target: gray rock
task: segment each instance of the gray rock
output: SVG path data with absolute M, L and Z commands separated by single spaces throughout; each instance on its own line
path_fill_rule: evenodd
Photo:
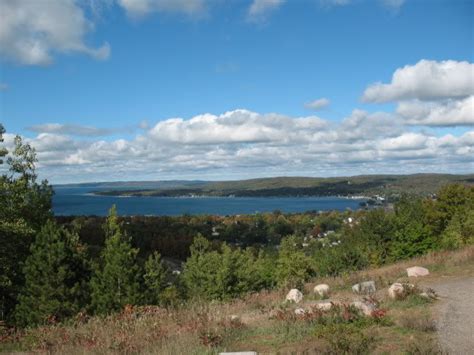
M 319 295 L 321 297 L 327 297 L 329 293 L 330 290 L 329 285 L 325 284 L 319 284 L 314 287 L 314 293 Z
M 408 277 L 420 277 L 429 275 L 429 270 L 423 267 L 415 266 L 406 269 Z
M 302 308 L 298 308 L 294 310 L 294 313 L 297 315 L 303 315 L 307 312 Z
M 373 311 L 374 311 L 377 309 L 375 305 L 374 304 L 360 301 L 355 301 L 350 304 L 359 310 L 365 315 L 367 316 L 371 316 Z
M 366 281 L 353 285 L 352 288 L 353 292 L 359 294 L 369 294 L 377 292 L 376 291 L 375 281 Z
M 286 301 L 297 303 L 301 302 L 303 299 L 303 294 L 297 289 L 291 289 L 286 296 Z

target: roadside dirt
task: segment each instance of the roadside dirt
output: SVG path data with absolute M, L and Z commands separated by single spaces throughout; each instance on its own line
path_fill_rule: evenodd
M 464 355 L 469 354 L 474 354 L 474 277 L 462 277 L 460 278 L 442 280 L 438 280 L 434 283 L 427 285 L 435 290 L 440 298 L 435 307 L 435 314 L 437 325 L 439 342 L 443 350 L 450 354 L 455 355 L 460 354 Z

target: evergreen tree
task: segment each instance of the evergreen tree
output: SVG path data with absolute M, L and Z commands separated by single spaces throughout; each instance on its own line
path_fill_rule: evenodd
M 137 264 L 136 260 L 138 249 L 132 248 L 129 237 L 123 233 L 119 223 L 115 206 L 109 210 L 109 215 L 104 225 L 105 239 L 105 245 L 101 255 L 100 263 L 96 267 L 91 282 L 91 296 L 92 308 L 98 313 L 104 314 L 119 310 L 128 304 L 137 304 L 140 300 L 139 284 L 140 274 L 140 270 Z
M 30 248 L 31 253 L 26 260 L 23 270 L 25 277 L 25 285 L 19 297 L 19 303 L 16 308 L 16 318 L 19 325 L 28 326 L 44 323 L 50 317 L 60 321 L 75 314 L 87 305 L 88 297 L 88 280 L 90 273 L 84 247 L 79 242 L 78 236 L 69 232 L 63 228 L 58 227 L 52 222 L 47 222 L 36 237 Z
M 24 278 L 22 272 L 22 266 L 29 254 L 29 247 L 35 236 L 47 220 L 51 218 L 51 205 L 52 189 L 45 180 L 39 185 L 36 180 L 35 165 L 37 160 L 35 150 L 29 145 L 24 143 L 18 135 L 14 140 L 14 147 L 10 153 L 6 148 L 0 145 L 0 166 L 4 164 L 6 156 L 7 172 L 0 176 L 0 302 L 0 319 L 11 323 L 18 296 L 24 284 Z M 0 123 L 0 144 L 3 143 L 4 128 Z
M 222 265 L 222 259 L 218 252 L 211 250 L 211 246 L 209 241 L 199 234 L 194 240 L 190 250 L 191 255 L 186 261 L 183 272 L 182 278 L 189 297 L 197 297 L 207 299 L 219 299 L 222 295 L 222 293 L 219 286 L 217 274 Z
M 160 303 L 161 299 L 161 294 L 166 286 L 167 271 L 163 264 L 161 260 L 161 255 L 156 251 L 151 255 L 150 255 L 145 263 L 144 285 L 145 287 L 145 303 L 150 304 L 156 305 Z
M 276 278 L 280 287 L 289 288 L 299 288 L 303 287 L 305 281 L 307 281 L 314 273 L 314 269 L 312 266 L 312 260 L 302 251 L 301 246 L 296 237 L 297 236 L 290 236 L 283 239 L 280 246 L 276 269 Z
M 404 196 L 395 204 L 395 213 L 394 222 L 395 226 L 394 237 L 390 247 L 390 252 L 392 260 L 398 260 L 413 257 L 427 252 L 433 248 L 433 239 L 429 232 L 427 226 L 423 223 L 425 215 L 422 206 L 422 201 L 414 197 Z

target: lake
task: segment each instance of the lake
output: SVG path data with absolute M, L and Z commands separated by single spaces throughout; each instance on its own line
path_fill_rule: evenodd
M 115 204 L 120 215 L 166 215 L 173 216 L 185 214 L 206 214 L 219 215 L 252 214 L 258 212 L 271 212 L 277 210 L 289 213 L 316 210 L 335 210 L 356 209 L 360 208 L 359 203 L 364 200 L 335 197 L 245 197 L 199 197 L 195 198 L 187 197 L 135 197 L 99 196 L 91 194 L 92 191 L 99 191 L 101 188 L 81 187 L 70 187 L 56 186 L 53 201 L 53 210 L 56 215 L 95 215 L 102 216 L 106 215 L 111 206 Z

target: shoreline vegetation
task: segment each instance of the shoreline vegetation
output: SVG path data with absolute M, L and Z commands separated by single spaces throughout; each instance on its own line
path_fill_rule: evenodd
M 474 174 L 461 175 L 439 174 L 413 174 L 411 175 L 371 175 L 331 178 L 285 177 L 266 178 L 245 180 L 212 182 L 200 181 L 172 181 L 142 182 L 124 182 L 69 185 L 67 186 L 87 186 L 101 188 L 111 188 L 104 191 L 92 191 L 93 194 L 101 196 L 168 197 L 202 198 L 211 197 L 331 197 L 385 200 L 391 201 L 396 199 L 402 194 L 406 193 L 424 197 L 435 194 L 442 186 L 451 183 L 474 183 Z

